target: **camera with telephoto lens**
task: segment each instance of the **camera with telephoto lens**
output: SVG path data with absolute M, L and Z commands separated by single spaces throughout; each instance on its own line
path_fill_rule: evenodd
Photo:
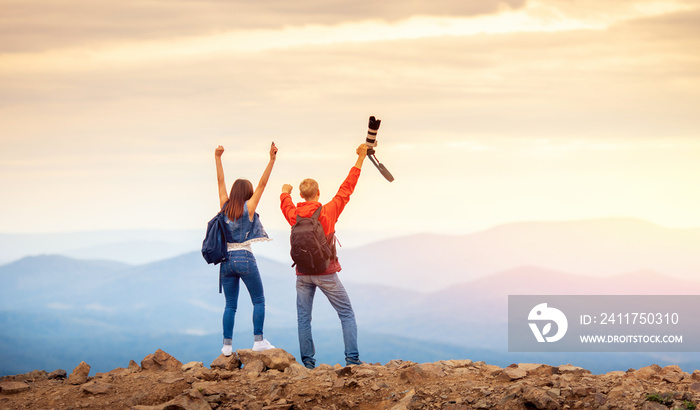
M 368 130 L 366 140 L 366 144 L 370 147 L 367 151 L 367 155 L 370 160 L 385 178 L 390 182 L 391 182 L 395 179 L 385 166 L 378 161 L 376 157 L 374 147 L 378 146 L 377 145 L 376 137 L 377 139 L 377 132 L 380 126 L 381 120 L 376 119 L 373 115 L 369 119 Z

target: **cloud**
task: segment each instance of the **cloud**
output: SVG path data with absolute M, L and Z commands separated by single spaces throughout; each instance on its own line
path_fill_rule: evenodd
M 193 328 L 189 329 L 186 329 L 181 332 L 186 335 L 197 336 L 204 336 L 214 334 L 213 332 L 197 328 Z
M 68 310 L 73 309 L 73 306 L 61 303 L 51 303 L 47 305 L 47 308 L 57 310 Z
M 89 304 L 84 307 L 88 310 L 100 312 L 114 312 L 114 308 L 109 307 L 102 305 L 98 303 L 92 303 L 94 304 Z
M 473 17 L 422 15 L 392 21 L 364 20 L 351 12 L 344 21 L 301 16 L 313 3 L 301 3 L 299 9 L 285 10 L 281 3 L 271 13 L 299 14 L 300 23 L 251 25 L 208 31 L 193 21 L 174 31 L 144 31 L 100 33 L 78 21 L 75 30 L 100 46 L 80 46 L 79 36 L 58 46 L 46 38 L 45 52 L 5 54 L 0 59 L 0 129 L 4 130 L 0 155 L 0 183 L 5 199 L 0 224 L 11 230 L 27 229 L 26 220 L 48 206 L 52 211 L 51 221 L 33 229 L 58 230 L 164 226 L 174 219 L 182 227 L 198 226 L 216 206 L 215 194 L 209 198 L 214 177 L 210 149 L 221 143 L 236 154 L 224 166 L 231 176 L 258 179 L 270 139 L 282 149 L 270 187 L 308 176 L 318 176 L 323 186 L 333 186 L 348 172 L 343 162 L 363 138 L 368 114 L 383 118 L 378 156 L 398 178 L 387 190 L 386 181 L 371 182 L 376 170 L 368 170 L 367 192 L 382 201 L 391 202 L 394 188 L 410 181 L 429 184 L 438 180 L 443 193 L 485 177 L 488 183 L 469 185 L 475 196 L 494 198 L 490 189 L 507 186 L 511 178 L 526 186 L 521 169 L 543 169 L 536 181 L 550 181 L 547 172 L 558 173 L 551 163 L 565 164 L 574 155 L 595 161 L 606 160 L 612 173 L 619 164 L 610 158 L 620 155 L 633 170 L 639 163 L 675 166 L 670 158 L 691 150 L 678 140 L 697 139 L 700 126 L 695 112 L 700 100 L 700 40 L 699 11 L 686 8 L 693 3 L 674 1 L 651 7 L 649 2 L 577 2 L 541 1 Z M 663 174 L 678 182 L 672 197 L 689 208 L 676 218 L 689 219 L 697 202 L 683 201 L 680 186 L 699 173 L 693 169 Z M 672 147 L 660 154 L 632 157 L 623 154 L 642 140 L 667 140 Z M 585 214 L 586 205 L 562 216 L 602 216 L 611 209 L 622 215 L 630 202 L 620 197 L 617 206 L 600 203 L 596 215 Z M 480 225 L 508 221 L 508 205 L 495 218 L 481 218 L 481 209 L 470 211 Z M 405 226 L 396 215 L 381 219 L 382 229 L 394 230 Z M 266 220 L 274 225 L 279 212 L 272 199 L 264 204 Z M 587 161 L 579 160 L 569 174 L 573 180 L 588 172 Z M 660 221 L 666 204 L 660 204 L 651 216 L 639 214 L 635 216 Z M 472 224 L 455 210 L 444 217 Z M 563 202 L 547 193 L 543 182 L 541 195 L 553 203 Z M 185 9 L 215 4 L 178 2 Z M 548 145 L 519 143 L 547 139 Z M 46 201 L 36 201 L 36 186 Z M 414 196 L 408 188 L 399 195 Z M 503 187 L 504 196 L 516 194 Z M 351 208 L 345 221 L 353 221 Z M 491 179 L 490 172 L 504 179 Z
M 204 301 L 193 299 L 188 301 L 189 304 L 198 308 L 211 312 L 219 313 L 223 310 L 222 309 L 221 307 L 214 306 Z
M 242 0 L 160 0 L 145 2 L 134 0 L 114 2 L 97 2 L 90 0 L 63 0 L 59 2 L 42 0 L 0 0 L 0 39 L 0 52 L 42 51 L 50 49 L 149 39 L 161 39 L 203 35 L 241 29 L 278 29 L 283 27 L 311 25 L 334 25 L 349 21 L 382 20 L 392 22 L 416 16 L 469 16 L 497 12 L 504 9 L 523 7 L 525 0 L 481 0 L 477 2 L 458 2 L 450 0 L 415 1 L 391 0 L 376 2 L 367 0 L 355 1 L 333 1 L 311 0 L 290 2 L 285 0 L 248 1 Z

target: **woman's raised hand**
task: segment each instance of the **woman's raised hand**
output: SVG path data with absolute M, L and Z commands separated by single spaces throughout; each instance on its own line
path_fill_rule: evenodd
M 220 145 L 215 149 L 215 156 L 219 157 L 223 154 L 224 150 L 224 147 Z
M 271 143 L 270 152 L 270 160 L 276 160 L 276 156 L 278 149 L 275 144 L 274 142 Z M 223 151 L 223 146 L 222 149 Z

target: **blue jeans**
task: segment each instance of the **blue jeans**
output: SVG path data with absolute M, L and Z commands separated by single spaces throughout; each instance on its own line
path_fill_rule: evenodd
M 297 300 L 298 333 L 302 363 L 308 368 L 313 368 L 315 364 L 315 349 L 312 336 L 311 325 L 313 300 L 317 286 L 324 293 L 337 313 L 341 322 L 345 349 L 346 364 L 360 364 L 357 342 L 357 327 L 354 313 L 347 293 L 336 273 L 328 275 L 298 275 L 296 280 Z
M 246 250 L 237 250 L 228 253 L 229 259 L 221 264 L 220 269 L 221 281 L 224 292 L 226 302 L 223 317 L 223 335 L 224 339 L 232 339 L 235 315 L 237 308 L 240 284 L 239 279 L 243 281 L 250 295 L 253 306 L 253 332 L 256 340 L 262 340 L 263 328 L 265 313 L 265 302 L 263 286 L 258 268 L 254 257 L 252 253 Z

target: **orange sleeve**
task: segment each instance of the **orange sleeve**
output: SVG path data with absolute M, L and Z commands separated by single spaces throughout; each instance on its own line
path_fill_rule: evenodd
M 327 218 L 333 221 L 333 225 L 337 221 L 344 208 L 349 201 L 350 197 L 354 190 L 359 178 L 361 170 L 356 167 L 352 167 L 348 175 L 331 201 L 324 206 Z
M 281 205 L 280 205 L 282 213 L 289 224 L 293 226 L 296 222 L 296 207 L 293 202 L 290 194 L 286 193 L 282 193 L 280 196 Z

